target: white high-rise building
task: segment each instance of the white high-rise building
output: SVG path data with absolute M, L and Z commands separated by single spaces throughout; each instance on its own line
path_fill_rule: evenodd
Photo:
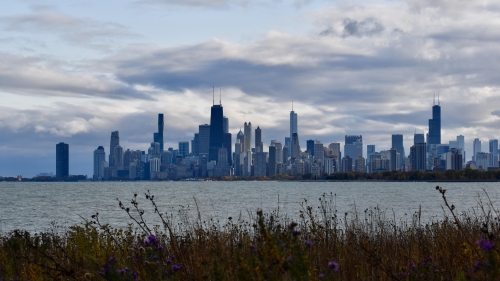
M 150 167 L 150 178 L 153 179 L 159 178 L 160 169 L 161 163 L 161 159 L 157 158 L 150 159 L 150 163 L 149 161 Z
M 473 142 L 473 152 L 472 161 L 476 161 L 477 159 L 477 155 L 480 151 L 481 153 L 481 142 L 477 137 Z
M 251 151 L 252 145 L 252 126 L 250 121 L 247 125 L 246 121 L 244 124 L 244 152 L 246 152 Z

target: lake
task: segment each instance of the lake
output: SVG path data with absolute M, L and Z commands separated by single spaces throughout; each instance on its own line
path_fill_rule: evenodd
M 301 208 L 300 203 L 306 199 L 311 206 L 319 206 L 318 198 L 324 193 L 333 194 L 337 212 L 343 217 L 346 212 L 351 216 L 355 206 L 361 214 L 365 209 L 379 206 L 390 218 L 407 219 L 421 207 L 423 221 L 443 219 L 443 201 L 439 192 L 435 190 L 436 184 L 448 190 L 446 194 L 450 203 L 456 206 L 458 212 L 468 211 L 478 207 L 479 197 L 486 203 L 485 190 L 496 207 L 500 204 L 500 183 L 486 182 L 446 182 L 440 183 L 418 182 L 266 182 L 199 182 L 92 182 L 70 183 L 16 183 L 0 182 L 0 233 L 6 233 L 17 228 L 37 232 L 47 230 L 53 221 L 64 227 L 84 222 L 81 217 L 89 219 L 93 213 L 99 212 L 101 222 L 117 227 L 123 227 L 132 222 L 124 211 L 119 208 L 117 198 L 131 208 L 130 201 L 137 192 L 140 205 L 148 214 L 153 212 L 152 204 L 145 199 L 144 193 L 150 190 L 161 210 L 176 215 L 181 209 L 191 217 L 196 218 L 195 197 L 203 219 L 216 218 L 225 223 L 228 217 L 248 219 L 248 214 L 260 209 L 267 212 L 279 209 L 280 214 L 286 214 L 290 217 L 297 217 Z M 159 223 L 155 216 L 147 215 L 148 222 Z

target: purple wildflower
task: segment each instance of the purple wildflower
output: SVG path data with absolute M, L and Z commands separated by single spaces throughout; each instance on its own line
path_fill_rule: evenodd
M 151 259 L 157 259 L 157 256 L 155 255 L 151 257 L 153 258 Z
M 426 265 L 428 262 L 432 261 L 432 256 L 430 256 L 426 258 L 422 261 L 422 265 Z
M 322 278 L 325 277 L 325 274 L 321 273 L 318 275 L 319 280 L 320 279 Z
M 285 260 L 286 263 L 290 263 L 292 261 L 292 257 L 290 256 L 288 256 Z
M 168 264 L 172 263 L 172 261 L 169 257 L 166 261 L 167 265 Z
M 314 243 L 310 240 L 306 240 L 305 244 L 307 247 L 311 247 Z
M 171 268 L 172 271 L 177 271 L 181 269 L 183 267 L 179 265 L 173 265 Z
M 328 267 L 332 269 L 333 271 L 337 271 L 339 270 L 339 266 L 337 262 L 333 261 L 329 261 L 328 263 Z
M 492 241 L 485 240 L 481 238 L 480 238 L 477 243 L 477 245 L 479 245 L 483 251 L 488 251 L 492 249 L 493 247 L 492 243 L 490 242 Z
M 146 245 L 153 244 L 158 244 L 159 242 L 159 240 L 155 237 L 156 236 L 152 234 L 148 236 L 146 241 L 145 242 Z
M 165 248 L 163 246 L 159 245 L 157 248 L 157 250 L 162 250 Z

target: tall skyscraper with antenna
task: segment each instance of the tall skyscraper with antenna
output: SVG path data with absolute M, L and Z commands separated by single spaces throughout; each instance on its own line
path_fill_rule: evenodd
M 441 109 L 439 99 L 439 95 L 438 98 L 438 104 L 436 105 L 434 96 L 434 104 L 432 108 L 432 119 L 429 119 L 429 129 L 427 143 L 427 149 L 431 149 L 433 145 L 441 144 Z
M 214 90 L 213 92 L 213 105 L 211 108 L 210 131 L 209 159 L 209 161 L 218 160 L 218 156 L 219 148 L 222 148 L 224 143 L 224 133 L 223 108 L 221 104 L 221 97 L 218 105 L 215 104 Z
M 298 121 L 297 114 L 294 112 L 293 107 L 293 100 L 292 102 L 292 110 L 290 113 L 290 140 L 292 140 L 292 137 L 294 133 L 297 133 L 298 135 Z
M 164 150 L 164 133 L 163 135 L 164 127 L 164 115 L 162 114 L 158 114 L 158 132 L 154 133 L 154 142 L 156 142 L 160 144 L 160 149 L 162 153 Z

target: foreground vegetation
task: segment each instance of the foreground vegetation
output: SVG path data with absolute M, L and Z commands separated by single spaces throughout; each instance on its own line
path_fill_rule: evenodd
M 496 243 L 500 233 L 499 214 L 490 201 L 479 205 L 480 212 L 457 213 L 455 206 L 448 203 L 443 188 L 435 187 L 443 199 L 443 206 L 446 214 L 441 221 L 422 223 L 418 211 L 407 221 L 388 219 L 385 212 L 376 207 L 349 215 L 336 213 L 333 195 L 323 194 L 314 209 L 308 201 L 303 202 L 300 218 L 294 221 L 277 211 L 266 214 L 259 211 L 247 221 L 230 217 L 225 224 L 213 219 L 204 222 L 200 213 L 195 220 L 184 214 L 163 213 L 157 208 L 154 195 L 145 193 L 145 202 L 139 204 L 137 195 L 127 204 L 118 203 L 133 223 L 127 229 L 116 229 L 100 223 L 98 213 L 81 225 L 71 227 L 62 233 L 55 228 L 44 233 L 35 234 L 22 231 L 14 231 L 3 237 L 0 243 L 0 280 L 95 280 L 459 280 L 499 280 L 500 250 Z M 160 225 L 152 226 L 145 223 L 143 204 L 158 215 Z

